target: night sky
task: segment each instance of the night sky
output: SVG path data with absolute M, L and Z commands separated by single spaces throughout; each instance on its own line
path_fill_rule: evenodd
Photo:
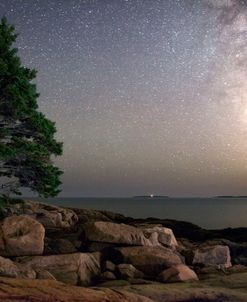
M 0 0 L 0 16 L 6 15 L 19 34 L 17 45 L 23 64 L 38 70 L 37 83 L 40 94 L 39 109 L 57 124 L 57 139 L 64 141 L 64 155 L 55 161 L 64 171 L 62 196 L 129 196 L 151 193 L 178 196 L 247 195 L 247 1 L 221 0 L 58 0 Z

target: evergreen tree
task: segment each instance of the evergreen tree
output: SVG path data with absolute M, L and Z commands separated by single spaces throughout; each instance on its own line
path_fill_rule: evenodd
M 59 188 L 60 182 L 59 178 L 62 173 L 58 168 L 52 164 L 51 157 L 53 155 L 57 156 L 62 154 L 62 143 L 56 141 L 54 135 L 56 132 L 55 123 L 47 119 L 44 114 L 38 111 L 37 99 L 39 96 L 36 89 L 36 85 L 31 82 L 36 76 L 36 71 L 27 68 L 21 65 L 20 59 L 17 55 L 17 49 L 12 46 L 17 38 L 14 27 L 8 24 L 6 18 L 2 18 L 0 25 L 0 166 L 1 188 L 5 190 L 9 193 L 21 194 L 20 188 L 27 188 L 43 197 L 55 196 L 60 192 Z

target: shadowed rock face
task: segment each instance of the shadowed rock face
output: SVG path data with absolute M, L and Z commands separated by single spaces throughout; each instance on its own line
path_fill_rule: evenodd
M 65 238 L 56 238 L 52 239 L 48 237 L 45 238 L 45 243 L 44 254 L 47 255 L 66 254 L 72 253 L 76 253 L 77 251 L 77 250 L 74 244 L 69 240 Z
M 234 242 L 229 242 L 228 245 L 230 249 L 230 252 L 232 259 L 233 264 L 239 264 L 247 266 L 247 243 L 242 244 L 232 243 Z
M 121 279 L 131 279 L 138 278 L 143 279 L 145 277 L 143 273 L 142 272 L 137 270 L 132 264 L 119 264 L 117 267 L 117 274 L 120 278 Z

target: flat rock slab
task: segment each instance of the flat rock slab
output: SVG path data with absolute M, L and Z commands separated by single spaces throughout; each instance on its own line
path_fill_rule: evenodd
M 113 258 L 118 262 L 123 263 L 129 263 L 149 277 L 154 277 L 156 278 L 159 273 L 165 269 L 178 264 L 182 264 L 182 260 L 178 254 L 167 248 L 159 246 L 152 247 L 148 246 L 142 246 L 138 247 L 131 247 L 115 248 L 113 253 L 112 254 Z M 111 260 L 114 261 L 114 259 Z
M 142 230 L 132 226 L 124 224 L 118 224 L 110 222 L 98 221 L 97 222 L 87 223 L 82 226 L 82 231 L 87 241 L 100 242 L 119 244 L 127 245 L 140 246 L 152 246 L 151 242 L 145 237 Z
M 155 302 L 147 297 L 142 296 L 122 290 L 113 290 L 105 288 L 84 288 L 67 285 L 63 283 L 51 280 L 28 280 L 18 279 L 0 278 L 0 301 L 9 302 L 69 302 L 67 301 L 75 302 L 121 302 Z
M 98 277 L 101 273 L 100 266 L 100 253 L 73 253 L 75 254 L 54 255 L 46 256 L 42 256 L 24 257 L 16 258 L 16 261 L 24 267 L 33 269 L 35 271 L 46 270 L 58 280 L 68 284 L 75 285 L 79 285 L 86 286 L 90 285 L 94 283 L 94 279 Z

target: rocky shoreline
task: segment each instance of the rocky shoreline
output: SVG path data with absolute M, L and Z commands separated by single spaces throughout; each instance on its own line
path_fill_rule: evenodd
M 152 218 L 144 219 L 135 219 L 106 211 L 64 208 L 26 200 L 11 204 L 1 209 L 0 238 L 0 301 L 7 301 L 114 301 L 171 301 L 247 301 L 247 228 L 216 230 L 205 230 L 190 223 L 171 220 L 164 220 Z

